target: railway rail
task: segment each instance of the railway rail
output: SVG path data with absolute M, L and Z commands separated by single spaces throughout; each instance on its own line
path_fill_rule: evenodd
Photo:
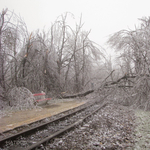
M 34 128 L 36 129 L 37 127 L 41 125 L 41 126 L 45 124 L 45 125 L 53 121 L 58 120 L 60 119 L 58 118 L 62 118 L 63 120 L 63 117 L 67 117 L 65 116 L 72 114 L 70 113 L 74 113 L 80 110 L 81 108 L 81 110 L 93 104 L 94 103 L 86 103 L 72 109 L 70 109 L 55 115 L 41 119 L 34 122 L 28 124 L 22 125 L 13 129 L 8 130 L 3 132 L 4 133 L 0 133 L 0 144 L 1 144 L 7 140 L 13 138 L 14 138 L 24 133 L 28 133 L 25 131 L 30 130 L 32 130 Z
M 2 133 L 2 135 L 8 136 L 1 139 L 0 140 L 0 150 L 9 150 L 14 149 L 12 150 L 19 149 L 30 150 L 35 149 L 42 146 L 42 145 L 47 143 L 49 141 L 59 136 L 72 129 L 81 124 L 88 118 L 98 111 L 99 110 L 107 105 L 107 103 L 101 105 L 95 101 L 91 103 L 84 104 L 81 106 L 68 111 L 66 111 L 52 118 L 49 118 L 37 121 L 23 128 L 21 127 L 14 130 L 10 133 L 11 132 Z M 19 133 L 17 133 L 13 135 L 14 131 Z M 22 131 L 18 132 L 18 130 Z

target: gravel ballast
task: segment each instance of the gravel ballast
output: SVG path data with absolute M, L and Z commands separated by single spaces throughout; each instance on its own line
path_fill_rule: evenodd
M 125 107 L 118 105 L 111 104 L 102 109 L 86 121 L 83 125 L 76 128 L 76 129 L 65 134 L 61 137 L 56 139 L 45 147 L 47 150 L 50 149 L 75 149 L 79 150 L 84 149 L 93 150 L 105 149 L 109 150 L 124 149 L 132 149 L 134 146 L 134 135 L 133 137 L 134 130 L 135 118 L 134 113 L 129 107 Z

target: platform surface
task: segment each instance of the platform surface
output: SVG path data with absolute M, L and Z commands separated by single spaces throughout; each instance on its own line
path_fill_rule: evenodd
M 69 109 L 74 108 L 81 105 L 85 103 L 84 101 L 72 100 L 71 101 L 67 101 L 61 102 L 50 104 L 44 106 L 40 106 L 43 108 L 41 110 L 40 108 L 31 110 L 19 111 L 9 113 L 7 116 L 0 118 L 0 132 L 3 132 L 14 128 L 19 126 L 28 124 L 41 119 L 55 115 Z

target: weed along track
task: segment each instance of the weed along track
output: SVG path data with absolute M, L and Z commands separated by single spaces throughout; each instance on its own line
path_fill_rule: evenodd
M 10 133 L 2 133 L 5 137 L 0 140 L 1 149 L 4 150 L 21 148 L 19 149 L 34 149 L 37 147 L 41 146 L 41 144 L 44 144 L 53 139 L 57 137 L 79 125 L 83 123 L 86 119 L 92 115 L 97 111 L 103 107 L 104 107 L 108 104 L 99 105 L 101 104 L 95 102 L 93 103 L 88 103 L 81 106 L 68 111 L 66 111 L 54 117 L 52 118 L 54 119 L 49 118 L 42 120 L 37 121 L 34 123 L 28 125 L 27 124 L 25 128 L 21 129 L 21 126 L 20 129 L 21 131 L 15 134 L 12 134 L 19 130 L 19 128 L 15 129 Z

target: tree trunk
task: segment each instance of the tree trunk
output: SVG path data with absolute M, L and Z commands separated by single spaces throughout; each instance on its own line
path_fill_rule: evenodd
M 5 96 L 3 94 L 5 93 L 3 93 L 5 90 L 5 86 L 4 71 L 4 52 L 2 46 L 2 30 L 4 23 L 4 15 L 6 14 L 7 10 L 4 11 L 3 9 L 1 16 L 0 17 L 1 17 L 0 20 L 1 21 L 0 24 L 0 99 L 1 99 Z
M 89 94 L 94 92 L 94 90 L 91 90 L 87 91 L 83 93 L 79 93 L 74 95 L 64 96 L 60 97 L 65 99 L 70 98 L 83 97 Z

